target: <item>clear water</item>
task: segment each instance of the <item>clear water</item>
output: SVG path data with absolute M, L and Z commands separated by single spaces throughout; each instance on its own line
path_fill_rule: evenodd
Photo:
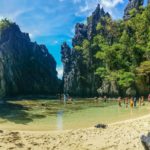
M 28 100 L 24 100 L 20 101 L 11 101 L 8 106 L 1 106 L 0 111 L 0 128 L 2 129 L 17 130 L 39 130 L 55 130 L 74 129 L 90 127 L 94 126 L 99 123 L 102 123 L 107 124 L 119 121 L 125 120 L 142 116 L 150 113 L 150 106 L 149 102 L 145 103 L 145 106 L 137 107 L 132 109 L 130 108 L 126 108 L 124 104 L 123 104 L 122 108 L 118 107 L 118 103 L 115 101 L 111 101 L 106 103 L 102 102 L 98 102 L 98 103 L 92 100 L 79 100 L 75 101 L 72 103 L 64 105 L 58 101 L 38 100 L 34 101 Z

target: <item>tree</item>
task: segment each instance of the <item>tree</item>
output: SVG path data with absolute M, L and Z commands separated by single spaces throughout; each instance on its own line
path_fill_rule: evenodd
M 144 77 L 145 79 L 145 81 L 149 87 L 149 91 L 150 89 L 150 61 L 145 61 L 141 63 L 141 64 L 137 69 L 139 75 Z

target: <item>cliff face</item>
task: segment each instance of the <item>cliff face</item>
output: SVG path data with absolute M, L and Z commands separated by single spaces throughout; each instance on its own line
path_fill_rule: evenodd
M 124 14 L 124 18 L 123 16 L 124 20 L 128 20 L 131 16 L 130 17 L 130 12 L 133 8 L 134 9 L 138 11 L 140 6 L 143 6 L 144 0 L 129 0 L 127 7 L 125 9 Z
M 102 20 L 102 18 L 106 16 L 109 17 L 110 17 L 109 13 L 105 13 L 102 7 L 101 9 L 99 4 L 98 4 L 95 10 L 90 17 L 87 18 L 87 25 L 86 25 L 82 23 L 77 23 L 75 27 L 75 35 L 73 39 L 72 40 L 72 44 L 74 48 L 76 45 L 80 45 L 83 41 L 85 39 L 91 40 L 92 38 L 96 33 L 96 27 L 99 21 L 100 23 L 100 20 L 102 24 L 103 24 L 101 20 Z
M 75 47 L 81 45 L 83 41 L 83 40 L 87 39 L 88 40 L 92 40 L 93 36 L 97 33 L 96 28 L 99 21 L 103 24 L 102 19 L 105 16 L 110 17 L 110 15 L 109 14 L 104 12 L 103 8 L 102 7 L 101 9 L 99 4 L 96 9 L 92 14 L 91 16 L 87 18 L 87 25 L 83 24 L 77 23 L 75 27 L 75 35 L 72 41 L 73 48 L 72 49 L 65 43 L 62 44 L 61 48 L 62 60 L 64 67 L 63 82 L 64 80 L 64 92 L 76 96 L 83 96 L 88 97 L 96 95 L 100 80 L 95 76 L 94 71 L 91 70 L 92 65 L 94 64 L 94 60 L 92 60 L 92 58 L 93 52 L 89 50 L 88 52 L 89 54 L 89 59 L 87 63 L 85 64 L 83 60 L 84 59 L 80 52 L 76 51 Z
M 53 57 L 49 53 L 47 49 L 44 45 L 39 45 L 30 41 L 29 35 L 26 33 L 22 33 L 19 28 L 15 23 L 10 23 L 9 25 L 5 27 L 0 29 L 0 97 L 7 96 L 25 95 L 32 94 L 52 94 L 52 95 L 57 93 L 58 86 L 58 82 L 56 68 L 56 63 Z M 6 23 L 8 22 L 5 19 Z
M 86 97 L 90 97 L 97 96 L 97 94 L 113 96 L 125 95 L 128 90 L 131 89 L 135 90 L 137 81 L 136 78 L 137 74 L 133 72 L 134 68 L 136 73 L 136 67 L 146 58 L 143 58 L 144 54 L 147 55 L 144 51 L 148 41 L 147 38 L 143 38 L 143 35 L 149 35 L 148 30 L 141 30 L 141 24 L 144 28 L 148 27 L 149 20 L 146 14 L 149 9 L 148 7 L 145 9 L 141 7 L 143 4 L 143 0 L 130 0 L 124 12 L 124 20 L 118 21 L 113 21 L 110 15 L 103 10 L 99 4 L 90 17 L 87 18 L 87 24 L 82 24 L 78 23 L 75 28 L 75 35 L 72 40 L 73 49 L 66 44 L 68 43 L 63 43 L 61 48 L 62 60 L 64 67 L 63 82 L 64 80 L 64 92 L 74 96 Z M 139 13 L 141 20 L 137 21 L 136 14 Z M 134 51 L 138 49 L 139 45 L 141 46 L 139 49 L 138 54 Z M 128 21 L 132 21 L 128 27 L 127 26 Z M 146 16 L 143 19 L 141 15 Z M 136 21 L 138 25 L 134 25 Z M 134 33 L 135 29 L 138 32 Z M 137 33 L 139 33 L 137 40 Z M 147 21 L 143 20 L 147 18 Z

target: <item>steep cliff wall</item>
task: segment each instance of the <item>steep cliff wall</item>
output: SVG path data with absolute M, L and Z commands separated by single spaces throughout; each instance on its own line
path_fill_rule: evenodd
M 124 18 L 123 16 L 124 20 L 128 20 L 131 16 L 131 12 L 134 8 L 134 11 L 137 11 L 138 13 L 140 6 L 143 6 L 144 0 L 129 0 L 128 4 L 125 9 L 124 12 Z
M 95 10 L 90 17 L 87 18 L 87 24 L 83 24 L 77 23 L 75 29 L 75 35 L 72 41 L 73 48 L 70 48 L 67 43 L 63 43 L 61 50 L 62 56 L 62 60 L 64 67 L 64 73 L 63 77 L 64 85 L 64 92 L 74 96 L 91 97 L 95 96 L 98 94 L 102 95 L 115 96 L 124 95 L 133 93 L 140 93 L 139 86 L 140 85 L 136 83 L 142 83 L 142 88 L 148 89 L 147 82 L 142 79 L 139 76 L 137 71 L 140 64 L 145 61 L 149 61 L 149 27 L 149 11 L 150 7 L 143 7 L 143 0 L 129 0 L 128 4 L 124 11 L 124 16 L 123 20 L 112 20 L 111 16 L 107 13 L 98 5 Z M 147 89 L 143 94 L 147 93 Z M 150 1 L 148 0 L 148 4 Z
M 65 43 L 63 43 L 61 48 L 62 60 L 64 67 L 64 73 L 63 77 L 64 85 L 64 92 L 76 96 L 82 96 L 89 97 L 97 95 L 97 91 L 100 81 L 95 75 L 94 72 L 95 67 L 94 66 L 94 61 L 93 56 L 95 52 L 92 50 L 88 50 L 89 56 L 89 58 L 85 64 L 84 60 L 84 56 L 81 53 L 76 50 L 76 46 L 80 46 L 83 42 L 85 39 L 90 40 L 92 40 L 93 36 L 97 33 L 96 28 L 98 23 L 100 22 L 104 25 L 103 18 L 103 17 L 107 17 L 110 18 L 110 17 L 109 13 L 105 13 L 102 7 L 101 9 L 99 3 L 97 7 L 90 17 L 87 18 L 87 25 L 83 24 L 77 23 L 75 27 L 75 35 L 72 41 L 73 48 L 72 49 Z M 93 65 L 93 69 L 91 69 L 92 67 Z
M 51 94 L 53 95 L 57 93 L 58 86 L 58 82 L 56 68 L 56 63 L 54 59 L 47 49 L 44 45 L 39 45 L 36 43 L 31 42 L 28 34 L 26 33 L 22 33 L 20 30 L 19 26 L 14 23 L 10 23 L 8 20 L 4 20 L 2 21 L 1 22 L 2 26 L 0 28 L 0 97 L 9 96 L 25 95 L 34 94 Z

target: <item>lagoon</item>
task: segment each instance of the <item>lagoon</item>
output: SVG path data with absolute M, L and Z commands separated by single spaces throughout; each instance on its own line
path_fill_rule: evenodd
M 65 104 L 65 105 L 58 100 L 26 100 L 24 99 L 20 101 L 12 100 L 14 101 L 8 101 L 8 103 L 0 105 L 0 128 L 4 130 L 8 130 L 31 131 L 44 131 L 65 130 L 78 129 L 92 127 L 99 123 L 109 124 L 112 123 L 139 117 L 150 113 L 150 103 L 146 102 L 144 106 L 138 106 L 132 109 L 130 107 L 126 108 L 124 104 L 122 104 L 122 108 L 118 107 L 117 101 L 110 101 L 106 102 L 100 101 L 97 102 L 92 99 L 77 99 L 70 103 Z

